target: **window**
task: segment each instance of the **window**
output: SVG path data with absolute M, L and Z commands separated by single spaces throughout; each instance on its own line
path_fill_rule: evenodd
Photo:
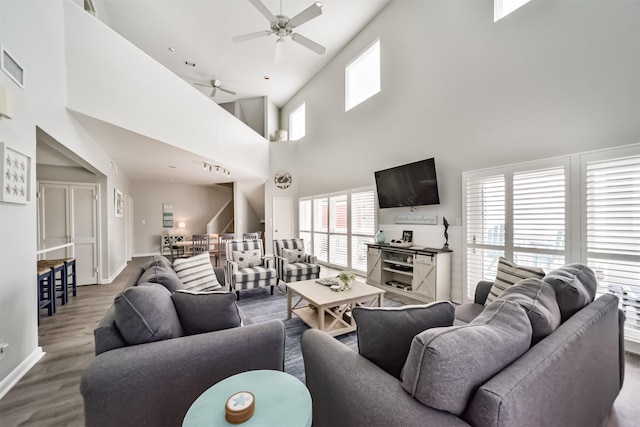
M 306 126 L 305 119 L 306 113 L 305 109 L 306 107 L 304 102 L 298 108 L 291 112 L 289 118 L 289 122 L 290 140 L 299 140 L 305 136 L 305 130 Z
M 467 299 L 473 299 L 476 283 L 483 279 L 494 279 L 498 256 L 504 256 L 520 264 L 540 267 L 547 272 L 568 263 L 584 263 L 595 271 L 599 283 L 598 294 L 613 293 L 619 297 L 621 309 L 626 313 L 625 338 L 640 342 L 640 221 L 640 144 L 630 146 L 574 155 L 532 163 L 513 165 L 489 170 L 463 173 L 464 192 L 463 201 L 465 228 L 463 271 Z
M 377 93 L 381 91 L 380 74 L 380 39 L 378 38 L 363 52 L 354 59 L 346 66 L 345 73 L 345 111 L 349 110 Z
M 299 200 L 299 221 L 300 235 L 306 241 L 310 240 L 309 247 L 313 247 L 313 254 L 317 256 L 318 260 L 338 269 L 351 269 L 355 271 L 364 273 L 366 269 L 367 250 L 366 243 L 373 243 L 376 231 L 375 206 L 375 194 L 373 189 L 355 190 L 329 195 L 316 196 Z
M 530 1 L 531 0 L 494 0 L 494 22 L 496 22 L 514 11 Z
M 22 88 L 24 88 L 24 70 L 12 56 L 4 49 L 2 49 L 2 54 L 0 57 L 0 64 L 4 72 L 17 84 Z

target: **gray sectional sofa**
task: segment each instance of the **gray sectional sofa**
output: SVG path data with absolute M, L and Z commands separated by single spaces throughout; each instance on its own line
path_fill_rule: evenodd
M 447 302 L 436 303 L 424 309 L 433 317 L 426 320 L 432 327 L 414 336 L 400 363 L 404 365 L 400 375 L 394 375 L 378 361 L 390 355 L 389 347 L 397 344 L 397 331 L 386 337 L 384 329 L 376 325 L 388 321 L 372 312 L 354 313 L 358 326 L 359 353 L 320 331 L 308 329 L 301 338 L 307 385 L 313 398 L 313 426 L 452 426 L 463 425 L 486 426 L 600 426 L 607 417 L 622 386 L 624 376 L 623 315 L 618 308 L 618 298 L 608 294 L 595 299 L 595 276 L 586 266 L 570 265 L 527 283 L 520 283 L 485 307 L 484 303 L 493 283 L 479 283 L 474 303 L 447 308 Z M 376 340 L 386 342 L 376 353 L 369 354 Z M 402 330 L 397 321 L 386 325 L 392 331 Z M 383 315 L 394 317 L 393 312 L 385 311 Z M 416 317 L 404 311 L 402 315 Z
M 165 257 L 155 257 L 135 274 L 95 330 L 95 358 L 82 375 L 80 389 L 84 400 L 85 422 L 86 426 L 178 426 L 192 403 L 201 393 L 214 384 L 230 376 L 241 372 L 260 369 L 284 370 L 285 327 L 279 320 L 255 324 L 243 316 L 235 304 L 235 295 L 231 293 L 198 295 L 180 290 L 181 282 L 173 275 L 170 262 Z M 221 285 L 225 283 L 222 268 L 216 268 L 215 273 Z M 144 318 L 142 327 L 134 321 L 140 312 Z

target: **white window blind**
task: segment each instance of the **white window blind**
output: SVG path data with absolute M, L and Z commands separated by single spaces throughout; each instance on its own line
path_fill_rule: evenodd
M 299 201 L 299 234 L 300 238 L 304 240 L 305 246 L 305 250 L 308 252 L 312 251 L 313 246 L 312 229 L 312 200 L 308 199 L 300 200 Z
M 330 212 L 329 216 L 330 220 L 329 259 L 330 264 L 344 267 L 348 267 L 348 244 L 347 240 L 348 224 L 348 205 L 347 194 L 335 196 L 330 197 Z
M 478 281 L 485 279 L 491 279 L 495 278 L 499 256 L 504 256 L 505 250 L 505 175 L 472 178 L 466 181 L 466 233 L 467 251 L 466 255 L 467 271 L 467 298 L 473 300 Z
M 321 198 L 313 199 L 313 203 L 314 207 L 313 212 L 313 254 L 317 257 L 319 261 L 328 262 L 328 250 L 329 246 L 328 237 L 328 197 L 323 197 Z
M 545 271 L 560 267 L 565 264 L 566 193 L 566 178 L 564 166 L 545 169 L 513 173 L 513 233 L 514 261 L 523 265 L 542 267 Z
M 375 210 L 375 193 L 371 191 L 351 193 L 351 269 L 358 271 L 365 272 L 367 265 L 367 243 L 373 243 L 376 231 Z
M 626 314 L 625 331 L 628 336 L 640 341 L 640 156 L 629 157 L 586 162 L 586 210 L 587 262 L 596 272 L 599 282 L 599 293 L 609 292 L 615 294 L 620 298 L 621 307 Z

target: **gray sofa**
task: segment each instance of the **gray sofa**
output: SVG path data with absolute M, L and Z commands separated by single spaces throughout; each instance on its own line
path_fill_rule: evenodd
M 618 308 L 618 298 L 612 295 L 602 295 L 562 321 L 556 329 L 538 342 L 526 347 L 522 354 L 472 389 L 460 412 L 435 409 L 410 394 L 403 385 L 404 378 L 395 377 L 355 351 L 317 329 L 306 331 L 301 339 L 307 385 L 313 398 L 313 426 L 454 426 L 459 425 L 492 426 L 601 426 L 622 386 L 624 375 L 623 316 Z M 499 303 L 526 312 L 511 301 L 498 301 L 484 308 L 484 302 L 493 282 L 481 282 L 476 290 L 475 302 L 455 308 L 455 327 L 433 328 L 415 336 L 402 375 L 407 375 L 409 361 L 420 347 L 419 336 L 430 333 L 429 340 L 446 334 L 449 328 L 467 328 Z M 452 357 L 465 359 L 464 366 L 453 366 L 450 372 L 440 373 L 438 384 L 429 384 L 436 400 L 446 396 L 461 375 L 472 375 L 494 357 L 487 348 L 468 351 L 458 347 L 459 343 L 448 349 Z M 420 366 L 426 371 L 439 369 L 435 363 Z M 434 349 L 423 349 L 427 357 L 433 356 Z M 507 331 L 515 336 L 521 331 Z M 454 394 L 449 400 L 461 399 Z M 445 398 L 444 407 L 450 403 Z
M 127 331 L 120 331 L 116 323 L 115 302 L 95 330 L 95 347 L 96 357 L 82 374 L 80 390 L 84 400 L 85 422 L 86 426 L 180 426 L 189 407 L 201 393 L 216 383 L 237 373 L 259 369 L 284 370 L 285 327 L 280 320 L 254 324 L 240 313 L 243 326 L 235 327 L 209 332 L 186 335 L 189 327 L 182 321 L 182 336 L 129 346 L 126 341 Z M 133 274 L 125 289 L 142 284 L 140 279 L 149 279 L 148 265 Z M 222 268 L 216 268 L 215 272 L 219 282 L 224 286 L 224 276 Z M 234 294 L 227 294 L 234 300 Z M 159 273 L 155 277 L 164 277 Z

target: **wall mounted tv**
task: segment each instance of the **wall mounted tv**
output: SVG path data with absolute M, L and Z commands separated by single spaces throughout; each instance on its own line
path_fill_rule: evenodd
M 438 204 L 440 204 L 434 158 L 423 160 L 375 172 L 375 178 L 379 204 L 379 208 L 409 207 Z

